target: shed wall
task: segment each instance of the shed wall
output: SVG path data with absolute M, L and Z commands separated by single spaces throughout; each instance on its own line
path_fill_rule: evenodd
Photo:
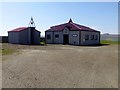
M 17 32 L 8 32 L 8 42 L 11 43 L 15 44 L 19 44 L 19 33 Z
M 29 39 L 28 34 L 28 30 L 24 30 L 19 32 L 21 34 L 19 36 L 20 44 L 29 44 L 29 40 L 28 42 Z
M 34 44 L 40 44 L 40 32 L 39 32 L 36 30 L 34 30 Z
M 22 44 L 40 44 L 40 32 L 34 29 L 33 32 L 31 32 L 31 29 L 30 28 L 26 28 L 28 29 L 17 32 L 8 32 L 8 39 L 9 43 Z M 31 43 L 31 41 L 32 40 L 35 42 Z M 30 34 L 32 33 L 33 35 Z

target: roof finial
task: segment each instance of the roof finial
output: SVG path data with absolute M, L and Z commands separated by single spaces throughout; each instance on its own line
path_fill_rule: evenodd
M 72 20 L 70 17 L 69 23 L 73 21 Z
M 36 27 L 32 16 L 31 19 L 29 23 L 28 27 Z

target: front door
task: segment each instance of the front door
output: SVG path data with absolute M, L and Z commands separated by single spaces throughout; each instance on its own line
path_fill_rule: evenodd
M 63 34 L 63 44 L 69 44 L 69 35 L 65 34 L 64 36 Z

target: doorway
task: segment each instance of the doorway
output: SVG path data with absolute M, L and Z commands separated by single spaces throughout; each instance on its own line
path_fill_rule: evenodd
M 70 35 L 67 34 L 63 35 L 63 44 L 69 44 L 69 36 Z

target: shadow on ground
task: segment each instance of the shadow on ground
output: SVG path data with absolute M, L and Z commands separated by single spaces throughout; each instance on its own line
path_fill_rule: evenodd
M 97 47 L 110 45 L 111 44 L 98 44 L 96 45 L 81 45 L 79 46 L 91 47 Z

